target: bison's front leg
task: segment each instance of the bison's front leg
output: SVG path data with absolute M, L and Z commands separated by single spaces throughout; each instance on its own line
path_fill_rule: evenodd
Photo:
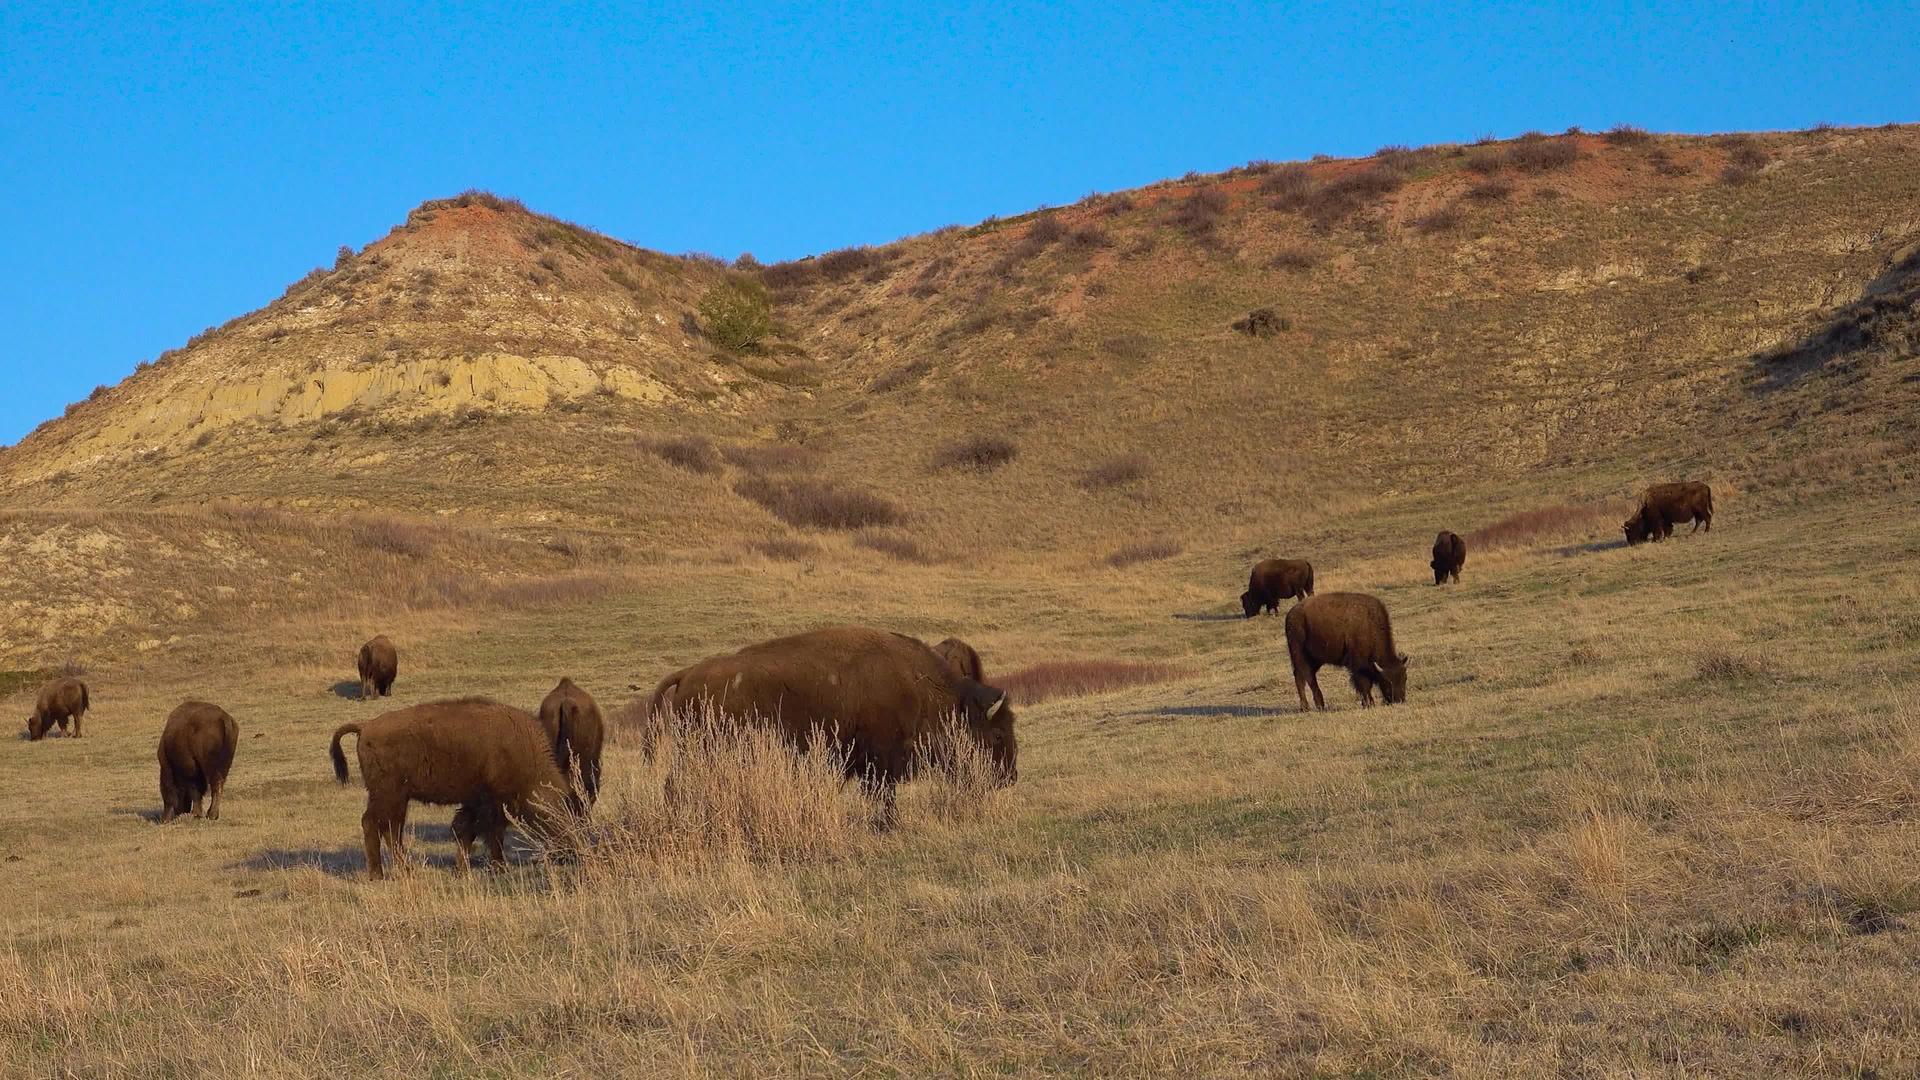
M 198 819 L 203 817 L 203 813 L 206 797 L 204 790 L 196 790 L 192 798 L 192 806 L 191 813 L 194 818 Z

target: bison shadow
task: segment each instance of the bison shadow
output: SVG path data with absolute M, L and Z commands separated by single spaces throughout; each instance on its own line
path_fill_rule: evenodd
M 1622 537 L 1579 544 L 1574 544 L 1552 549 L 1554 554 L 1564 557 L 1573 557 L 1618 549 L 1623 549 L 1629 546 L 1623 535 Z
M 109 813 L 118 816 L 137 817 L 151 824 L 160 824 L 161 812 L 158 808 L 144 808 L 129 806 L 122 806 L 110 809 Z
M 332 685 L 330 692 L 337 697 L 348 700 L 362 700 L 362 687 L 360 682 L 356 680 L 343 680 Z
M 271 848 L 260 851 L 230 865 L 229 869 L 260 871 L 315 869 L 334 877 L 359 878 L 366 874 L 366 860 L 362 847 L 358 843 L 331 849 L 311 848 Z M 452 833 L 449 825 L 422 824 L 408 827 L 407 858 L 415 868 L 451 872 L 458 866 L 451 851 Z M 539 852 L 513 830 L 509 830 L 504 847 L 509 868 L 537 861 Z M 485 842 L 476 842 L 474 870 L 480 871 L 485 863 Z M 426 850 L 429 845 L 440 847 L 438 851 Z
M 1171 616 L 1176 620 L 1203 622 L 1241 621 L 1246 618 L 1242 613 L 1175 613 Z
M 1120 714 L 1125 716 L 1140 717 L 1268 717 L 1288 715 L 1298 710 L 1269 706 L 1221 704 L 1223 705 L 1210 705 L 1175 706 L 1141 710 Z

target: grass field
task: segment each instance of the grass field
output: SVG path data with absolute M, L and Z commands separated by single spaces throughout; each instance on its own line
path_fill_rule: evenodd
M 1362 712 L 1337 669 L 1324 673 L 1331 712 L 1297 714 L 1278 619 L 1237 617 L 1249 554 L 1240 536 L 1116 570 L 1079 556 L 1018 555 L 976 569 L 847 558 L 632 564 L 599 576 L 596 599 L 399 612 L 376 626 L 365 605 L 200 623 L 173 647 L 94 664 L 87 739 L 13 743 L 1 757 L 0 1070 L 10 1075 L 1005 1075 L 1902 1076 L 1920 1068 L 1920 1003 L 1912 993 L 1920 904 L 1920 522 L 1898 494 L 1767 507 L 1723 498 L 1714 532 L 1627 550 L 1611 513 L 1549 514 L 1550 531 L 1471 555 L 1460 586 L 1430 586 L 1431 506 L 1392 498 L 1321 518 L 1289 553 L 1314 558 L 1320 590 L 1360 589 L 1384 598 L 1411 666 L 1408 704 Z M 416 808 L 413 871 L 381 884 L 361 880 L 360 787 L 335 784 L 324 751 L 331 728 L 386 707 L 336 695 L 359 639 L 384 628 L 403 649 L 395 705 L 477 692 L 530 706 L 564 673 L 614 708 L 679 664 L 788 630 L 845 620 L 973 642 L 992 674 L 1064 659 L 1170 662 L 1183 677 L 1021 708 L 1019 785 L 969 805 L 925 782 L 903 791 L 903 826 L 777 857 L 620 844 L 622 830 L 657 809 L 659 774 L 627 740 L 610 748 L 597 851 L 577 866 L 545 867 L 522 845 L 511 871 L 455 877 L 444 809 Z M 222 820 L 159 826 L 154 744 L 166 711 L 189 695 L 218 701 L 239 719 L 242 737 Z

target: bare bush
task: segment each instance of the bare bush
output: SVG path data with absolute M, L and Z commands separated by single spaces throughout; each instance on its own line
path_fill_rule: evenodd
M 1508 147 L 1506 157 L 1509 165 L 1523 172 L 1540 173 L 1568 167 L 1576 162 L 1580 155 L 1577 144 L 1571 138 L 1553 138 L 1537 133 L 1528 133 Z
M 775 480 L 759 477 L 747 477 L 735 484 L 734 492 L 766 509 L 776 517 L 790 525 L 827 529 L 850 530 L 874 526 L 898 525 L 905 516 L 893 503 L 881 496 L 867 492 L 844 489 L 826 482 L 799 479 Z
M 988 435 L 978 435 L 946 445 L 935 452 L 932 463 L 935 469 L 967 468 L 982 471 L 992 470 L 1010 462 L 1017 456 L 1018 448 L 1012 441 L 1003 437 Z
M 814 261 L 819 273 L 831 280 L 837 280 L 867 268 L 874 261 L 873 250 L 865 245 L 841 249 L 820 256 Z
M 1517 512 L 1465 534 L 1470 552 L 1523 546 L 1545 538 L 1562 538 L 1603 527 L 1609 530 L 1628 511 L 1624 504 L 1566 504 L 1543 507 Z
M 1070 660 L 1045 662 L 1006 674 L 993 676 L 995 685 L 1004 690 L 1020 705 L 1030 705 L 1056 698 L 1082 696 L 1183 678 L 1191 674 L 1189 670 L 1170 663 L 1117 660 Z
M 1211 237 L 1222 221 L 1228 204 L 1227 195 L 1213 188 L 1200 188 L 1178 203 L 1169 220 L 1174 226 L 1194 239 L 1206 239 Z
M 1310 169 L 1303 164 L 1294 163 L 1278 167 L 1264 176 L 1259 185 L 1259 192 L 1276 197 L 1276 202 L 1290 204 L 1276 208 L 1288 209 L 1298 200 L 1304 199 L 1314 186 Z
M 1652 135 L 1644 129 L 1631 124 L 1621 123 L 1608 130 L 1603 137 L 1608 144 L 1619 146 L 1628 146 L 1641 145 L 1651 141 Z
M 1132 544 L 1110 553 L 1104 560 L 1108 566 L 1119 569 L 1145 562 L 1162 560 L 1179 555 L 1184 549 L 1179 541 L 1169 538 L 1160 538 Z
M 780 290 L 793 290 L 812 283 L 817 275 L 813 260 L 795 260 L 776 263 L 765 267 L 760 273 L 761 280 L 771 289 Z

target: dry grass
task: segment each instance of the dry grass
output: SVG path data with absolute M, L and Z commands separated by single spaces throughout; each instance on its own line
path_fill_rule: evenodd
M 1464 535 L 1470 552 L 1531 545 L 1546 540 L 1565 540 L 1597 533 L 1617 534 L 1619 522 L 1624 519 L 1630 508 L 1624 503 L 1601 504 L 1564 504 L 1519 511 Z
M 1117 570 L 1145 562 L 1158 561 L 1174 557 L 1182 553 L 1184 547 L 1180 541 L 1170 538 L 1157 538 L 1127 545 L 1108 554 L 1104 560 L 1105 564 Z
M 945 445 L 933 454 L 932 465 L 936 470 L 955 469 L 969 469 L 979 471 L 989 471 L 1010 463 L 1018 456 L 1018 445 L 1003 437 L 986 435 L 977 435 Z
M 1570 166 L 1580 159 L 1578 145 L 1570 138 L 1563 137 L 1557 138 L 1530 132 L 1507 147 L 1506 164 L 1522 172 L 1539 173 L 1562 169 Z
M 670 464 L 694 473 L 709 474 L 720 471 L 720 454 L 712 442 L 703 436 L 688 435 L 665 439 L 659 439 L 645 442 L 646 449 Z
M 899 533 L 865 528 L 854 536 L 854 543 L 858 546 L 884 554 L 898 561 L 924 565 L 937 561 L 915 538 Z
M 787 524 L 804 527 L 843 530 L 900 524 L 904 516 L 894 504 L 880 495 L 840 487 L 828 482 L 797 478 L 780 480 L 749 476 L 734 484 L 735 492 L 762 507 Z
M 1138 455 L 1124 455 L 1100 462 L 1082 473 L 1078 481 L 1080 487 L 1089 491 L 1100 491 L 1136 483 L 1145 478 L 1150 470 L 1146 459 Z
M 1098 694 L 1139 686 L 1171 681 L 1187 677 L 1192 673 L 1177 665 L 1167 663 L 1117 660 L 1071 660 L 1039 663 L 1005 674 L 994 674 L 989 678 L 993 685 L 1011 694 L 1015 702 L 1024 705 L 1036 705 L 1048 700 Z

